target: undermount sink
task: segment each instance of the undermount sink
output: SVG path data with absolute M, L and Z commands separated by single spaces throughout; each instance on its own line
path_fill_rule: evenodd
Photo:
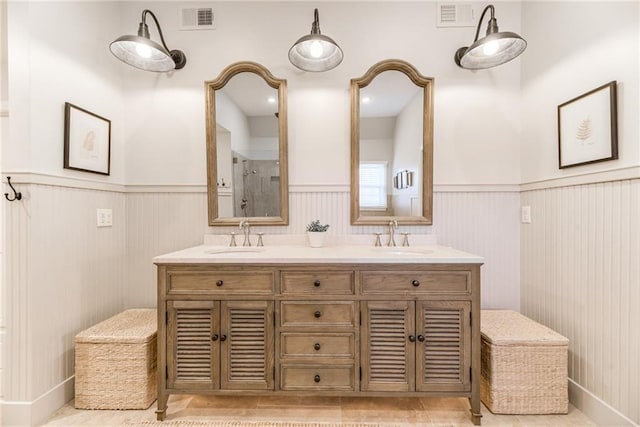
M 374 250 L 372 251 L 386 255 L 405 256 L 422 256 L 431 254 L 434 250 L 416 248 L 400 247 L 376 247 L 371 249 Z
M 230 247 L 224 248 L 213 249 L 205 251 L 206 254 L 223 255 L 241 254 L 252 253 L 257 253 L 264 252 L 264 248 L 252 247 Z

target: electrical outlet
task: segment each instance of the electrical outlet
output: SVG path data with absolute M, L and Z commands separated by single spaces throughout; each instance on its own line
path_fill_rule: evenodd
M 113 225 L 112 220 L 112 209 L 97 209 L 97 227 L 109 227 Z
M 521 223 L 526 224 L 532 223 L 531 218 L 531 206 L 522 206 L 521 209 Z

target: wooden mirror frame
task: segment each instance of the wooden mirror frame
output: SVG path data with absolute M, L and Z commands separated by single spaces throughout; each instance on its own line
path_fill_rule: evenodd
M 392 220 L 397 220 L 398 224 L 411 225 L 432 225 L 433 185 L 433 93 L 434 79 L 421 75 L 414 66 L 405 61 L 396 59 L 382 60 L 374 65 L 360 78 L 351 79 L 351 225 L 386 225 Z M 360 216 L 359 189 L 360 135 L 360 90 L 370 84 L 376 76 L 386 71 L 398 71 L 403 73 L 416 85 L 423 88 L 423 122 L 422 191 L 422 216 Z
M 205 81 L 206 111 L 206 132 L 208 207 L 208 226 L 226 226 L 237 225 L 243 220 L 247 220 L 253 225 L 288 225 L 288 145 L 287 96 L 287 87 L 286 80 L 274 77 L 269 70 L 260 64 L 253 62 L 237 62 L 224 69 L 216 79 Z M 215 92 L 223 88 L 233 76 L 245 72 L 253 73 L 263 78 L 268 85 L 278 91 L 278 119 L 280 191 L 280 217 L 218 217 L 217 163 L 216 128 L 216 115 Z

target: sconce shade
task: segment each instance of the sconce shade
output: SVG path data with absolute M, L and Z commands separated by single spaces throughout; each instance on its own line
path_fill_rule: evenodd
M 524 39 L 517 34 L 512 32 L 499 32 L 497 21 L 494 16 L 494 7 L 490 4 L 484 10 L 479 21 L 474 42 L 468 47 L 462 47 L 457 50 L 454 58 L 457 65 L 463 68 L 475 70 L 491 68 L 505 63 L 517 57 L 526 49 L 527 43 Z M 478 39 L 479 32 L 481 24 L 487 10 L 491 10 L 491 17 L 487 28 L 486 37 Z
M 169 50 L 165 44 L 161 29 L 155 16 L 150 10 L 144 10 L 142 14 L 142 21 L 140 22 L 137 36 L 131 35 L 126 35 L 120 37 L 110 44 L 110 49 L 113 55 L 122 61 L 141 70 L 157 72 L 167 72 L 183 68 L 186 63 L 186 57 L 182 51 L 176 50 Z M 151 15 L 155 22 L 161 39 L 161 44 L 155 42 L 150 39 L 148 28 L 145 19 L 147 13 Z
M 319 23 L 318 9 L 315 9 L 311 33 L 300 38 L 295 43 L 290 49 L 288 54 L 290 62 L 299 69 L 306 71 L 317 72 L 328 71 L 338 66 L 343 61 L 343 53 L 341 49 L 335 41 L 329 37 L 321 34 Z

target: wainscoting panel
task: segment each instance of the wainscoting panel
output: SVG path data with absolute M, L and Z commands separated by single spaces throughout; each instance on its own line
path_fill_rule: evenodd
M 157 291 L 156 284 L 156 267 L 153 263 L 154 256 L 202 244 L 204 235 L 207 231 L 207 216 L 206 193 L 199 192 L 191 193 L 163 193 L 127 193 L 127 238 L 126 251 L 128 280 L 126 302 L 127 308 L 155 308 Z
M 481 306 L 486 309 L 509 309 L 520 311 L 520 251 L 519 220 L 520 194 L 516 192 L 439 192 L 434 194 L 434 222 L 439 244 L 456 248 L 485 257 L 485 262 L 481 269 Z
M 5 204 L 6 259 L 5 288 L 10 304 L 6 304 L 5 368 L 5 401 L 32 402 L 74 375 L 74 336 L 80 331 L 124 309 L 126 268 L 123 248 L 125 244 L 125 195 L 121 193 L 38 185 L 21 184 L 19 189 L 23 194 L 23 201 Z M 96 208 L 109 208 L 113 210 L 113 227 L 96 228 Z
M 527 191 L 522 193 L 522 204 L 531 206 L 532 223 L 521 225 L 521 305 L 524 314 L 548 326 L 569 338 L 569 374 L 572 380 L 636 423 L 640 423 L 640 369 L 638 363 L 640 354 L 640 179 Z
M 519 192 L 482 192 L 437 192 L 434 196 L 434 226 L 401 226 L 399 231 L 405 231 L 413 234 L 436 233 L 439 243 L 484 256 L 486 260 L 482 270 L 482 299 L 484 307 L 519 309 Z M 151 260 L 154 256 L 196 245 L 201 244 L 205 233 L 226 234 L 238 230 L 234 227 L 207 227 L 206 208 L 206 194 L 202 192 L 187 193 L 137 192 L 127 194 L 127 211 L 128 307 L 154 307 L 156 303 L 156 270 Z M 263 232 L 267 234 L 303 234 L 307 224 L 315 218 L 331 225 L 330 234 L 370 234 L 387 231 L 385 226 L 350 226 L 349 191 L 290 191 L 290 226 L 252 227 L 252 232 Z

